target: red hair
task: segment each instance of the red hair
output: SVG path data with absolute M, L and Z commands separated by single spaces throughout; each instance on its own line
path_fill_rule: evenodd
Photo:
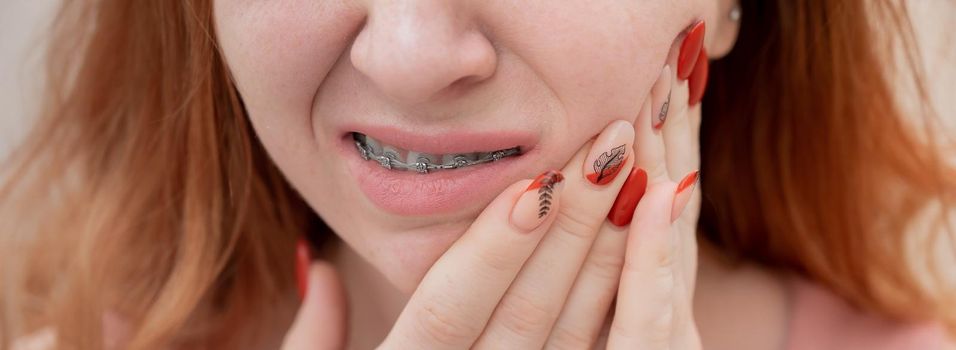
M 740 36 L 731 54 L 712 64 L 710 86 L 704 100 L 701 136 L 703 205 L 699 227 L 705 238 L 730 255 L 799 273 L 823 284 L 857 306 L 903 320 L 944 320 L 950 328 L 956 329 L 956 306 L 953 291 L 935 270 L 934 283 L 920 281 L 913 267 L 935 266 L 933 243 L 938 242 L 956 193 L 956 171 L 945 164 L 933 140 L 939 137 L 923 127 L 938 127 L 938 119 L 906 117 L 897 100 L 897 85 L 914 86 L 925 105 L 928 96 L 922 88 L 912 32 L 903 2 L 886 1 L 785 1 L 743 0 Z M 936 211 L 934 225 L 915 226 L 917 215 Z M 906 70 L 894 77 L 895 53 L 902 51 Z M 906 248 L 915 242 L 923 242 L 912 257 Z
M 263 315 L 294 293 L 292 266 L 295 237 L 303 232 L 327 232 L 315 214 L 289 186 L 256 140 L 215 40 L 211 1 L 98 1 L 64 2 L 49 55 L 49 92 L 42 118 L 26 142 L 0 170 L 0 230 L 1 272 L 4 285 L 0 331 L 4 342 L 43 327 L 56 329 L 60 347 L 102 348 L 101 318 L 109 311 L 121 315 L 131 327 L 129 348 L 238 346 L 237 328 L 255 332 Z M 888 1 L 831 1 L 745 0 L 742 34 L 732 54 L 713 64 L 702 129 L 702 173 L 704 204 L 700 226 L 706 238 L 731 255 L 802 273 L 824 284 L 862 308 L 902 319 L 935 319 L 956 327 L 951 299 L 927 289 L 908 268 L 902 242 L 915 215 L 935 200 L 947 205 L 954 197 L 953 170 L 944 166 L 937 151 L 919 140 L 895 103 L 883 42 L 877 24 L 905 34 L 905 10 Z

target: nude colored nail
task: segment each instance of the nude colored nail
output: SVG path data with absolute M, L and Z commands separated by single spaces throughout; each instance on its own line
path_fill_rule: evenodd
M 668 114 L 671 95 L 672 76 L 672 72 L 669 65 L 665 65 L 658 80 L 652 88 L 652 119 L 651 117 L 652 126 L 655 130 L 659 130 L 663 126 Z
M 603 186 L 611 182 L 618 175 L 630 156 L 633 148 L 634 131 L 632 123 L 620 120 L 612 123 L 604 130 L 593 144 L 584 164 L 584 175 L 591 183 Z
M 564 179 L 563 175 L 560 171 L 554 170 L 549 170 L 535 178 L 534 180 L 516 202 L 512 210 L 510 219 L 513 225 L 526 232 L 531 232 L 543 223 L 556 207 L 558 203 L 560 191 L 563 186 L 560 185 Z
M 694 171 L 684 177 L 677 187 L 672 207 L 671 218 L 671 222 L 674 222 L 682 213 L 690 199 L 699 178 L 699 171 Z

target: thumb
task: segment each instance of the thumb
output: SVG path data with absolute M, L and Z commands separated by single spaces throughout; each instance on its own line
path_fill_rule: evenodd
M 318 349 L 345 349 L 347 330 L 347 311 L 344 291 L 334 267 L 327 262 L 317 261 L 309 266 L 307 276 L 307 286 L 302 304 L 291 327 L 285 336 L 282 349 L 287 350 Z

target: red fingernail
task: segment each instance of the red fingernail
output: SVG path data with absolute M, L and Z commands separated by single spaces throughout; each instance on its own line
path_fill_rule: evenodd
M 705 31 L 705 25 L 703 21 L 699 21 L 690 28 L 681 46 L 678 59 L 678 78 L 685 81 L 691 74 L 698 59 L 699 53 L 703 46 L 703 42 Z
M 624 121 L 615 121 L 605 128 L 592 145 L 589 154 L 585 160 L 583 171 L 586 177 L 591 183 L 602 186 L 610 183 L 623 169 L 633 149 L 634 129 L 633 125 Z
M 682 179 L 676 190 L 671 213 L 671 222 L 675 221 L 681 214 L 689 201 L 690 198 L 698 179 L 699 171 L 693 171 Z
M 646 191 L 647 179 L 647 172 L 640 168 L 633 168 L 624 183 L 607 217 L 612 224 L 620 227 L 628 225 L 632 220 L 633 214 L 636 207 Z
M 308 273 L 311 262 L 311 257 L 310 248 L 308 242 L 305 238 L 301 237 L 297 240 L 296 247 L 295 277 L 296 276 L 298 292 L 300 300 L 303 300 L 307 291 L 308 285 Z
M 688 106 L 693 106 L 700 102 L 704 94 L 706 88 L 708 77 L 709 63 L 705 47 L 702 48 L 698 57 L 694 70 L 691 74 L 688 82 L 689 96 Z

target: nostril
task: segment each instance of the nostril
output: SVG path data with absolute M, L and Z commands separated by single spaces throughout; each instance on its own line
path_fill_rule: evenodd
M 445 94 L 453 95 L 457 94 L 465 90 L 473 84 L 485 80 L 481 77 L 476 75 L 468 75 L 470 76 L 463 77 L 456 80 L 447 86 L 444 90 Z
M 495 47 L 484 34 L 474 29 L 461 29 L 466 23 L 445 18 L 421 22 L 413 21 L 410 15 L 422 15 L 417 11 L 410 13 L 394 12 L 379 12 L 377 20 L 369 20 L 353 41 L 349 56 L 355 69 L 362 74 L 386 95 L 401 103 L 418 104 L 452 91 L 454 95 L 461 95 L 466 89 L 493 75 L 496 69 L 497 60 Z

